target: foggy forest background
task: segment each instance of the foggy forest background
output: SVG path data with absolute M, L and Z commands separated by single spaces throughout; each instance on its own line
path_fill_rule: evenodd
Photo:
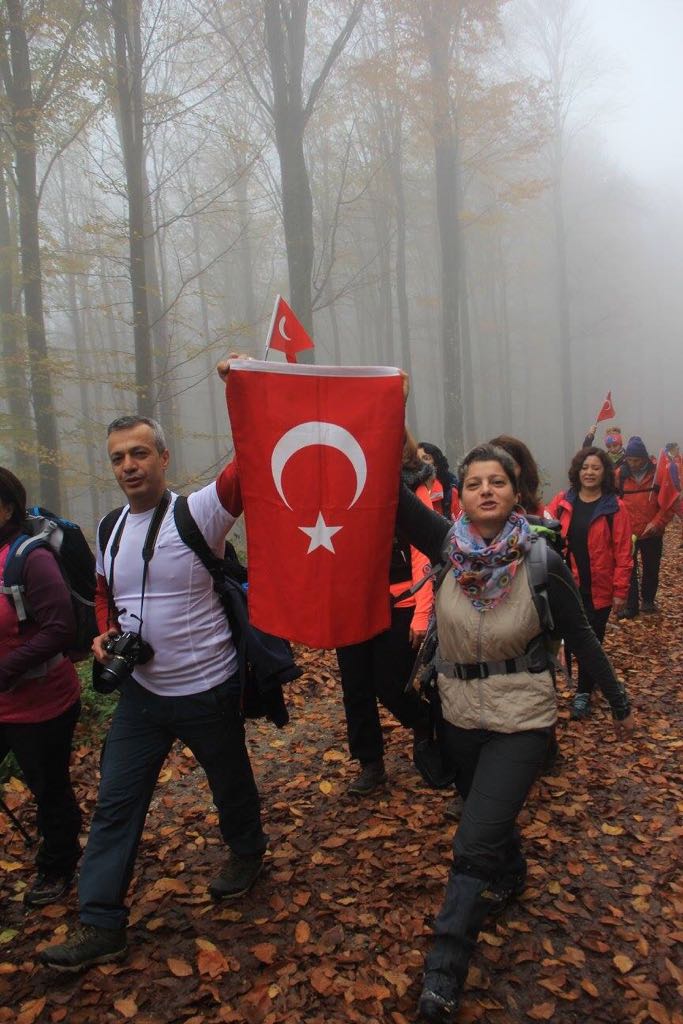
M 0 0 L 0 460 L 24 480 L 30 497 L 79 521 L 91 537 L 98 518 L 121 501 L 105 457 L 105 426 L 114 416 L 137 410 L 162 420 L 172 449 L 171 481 L 183 491 L 214 476 L 232 446 L 215 362 L 233 349 L 261 357 L 275 293 L 285 295 L 315 339 L 317 363 L 401 365 L 413 379 L 407 419 L 417 437 L 444 446 L 452 463 L 475 441 L 506 431 L 526 439 L 542 466 L 550 494 L 564 482 L 566 465 L 611 388 L 623 432 L 643 434 L 652 452 L 680 435 L 683 202 L 634 180 L 608 155 L 601 131 L 611 102 L 620 104 L 618 76 L 592 40 L 585 7 L 565 0 Z

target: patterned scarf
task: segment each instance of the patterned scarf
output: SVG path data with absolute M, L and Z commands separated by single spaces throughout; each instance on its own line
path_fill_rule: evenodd
M 476 609 L 483 611 L 496 607 L 509 592 L 516 572 L 531 546 L 531 531 L 525 516 L 513 511 L 508 518 L 501 532 L 490 542 L 485 541 L 464 513 L 457 519 L 448 537 L 448 552 L 455 578 Z

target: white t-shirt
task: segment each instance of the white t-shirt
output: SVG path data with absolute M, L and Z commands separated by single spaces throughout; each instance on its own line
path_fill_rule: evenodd
M 142 613 L 142 636 L 153 648 L 155 656 L 145 665 L 137 665 L 132 675 L 138 683 L 152 692 L 164 696 L 177 696 L 206 691 L 220 684 L 237 671 L 238 661 L 226 615 L 209 574 L 195 553 L 183 543 L 175 526 L 173 508 L 177 495 L 172 493 L 172 500 L 160 528 L 148 570 Z M 143 569 L 142 550 L 154 509 L 138 514 L 128 513 L 114 566 L 114 601 L 119 613 L 120 630 L 138 633 L 140 604 Z M 221 505 L 215 481 L 189 496 L 189 509 L 212 551 L 222 558 L 226 534 L 236 519 Z M 104 553 L 97 549 L 97 572 L 109 582 L 111 544 L 127 505 L 115 525 Z

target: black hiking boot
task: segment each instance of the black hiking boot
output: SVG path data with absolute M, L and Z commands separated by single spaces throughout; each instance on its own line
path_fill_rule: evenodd
M 48 872 L 39 872 L 33 884 L 24 894 L 24 905 L 28 907 L 38 907 L 58 902 L 70 889 L 73 879 L 73 874 L 55 874 Z
M 654 601 L 650 602 L 644 601 L 641 608 L 643 614 L 658 614 L 660 610 Z
M 38 959 L 41 963 L 59 971 L 68 972 L 76 972 L 94 965 L 122 961 L 126 957 L 128 950 L 125 928 L 111 929 L 84 924 L 75 931 L 72 937 L 62 944 L 46 948 L 38 954 Z
M 522 895 L 526 886 L 527 871 L 525 867 L 519 871 L 506 875 L 492 883 L 488 890 L 482 893 L 482 898 L 487 899 L 489 903 L 488 917 L 495 919 L 505 911 L 507 907 Z
M 359 774 L 350 784 L 347 791 L 349 795 L 356 796 L 364 796 L 385 785 L 387 781 L 387 776 L 384 767 L 383 759 L 368 764 L 364 766 Z
M 239 898 L 250 891 L 263 868 L 263 857 L 260 855 L 248 857 L 239 857 L 231 853 L 221 873 L 209 886 L 209 893 L 215 901 L 227 901 Z
M 418 1019 L 436 1024 L 450 1024 L 456 1020 L 459 1005 L 460 993 L 460 987 L 458 981 L 453 977 L 437 971 L 428 971 L 425 975 L 423 987 L 418 1004 Z

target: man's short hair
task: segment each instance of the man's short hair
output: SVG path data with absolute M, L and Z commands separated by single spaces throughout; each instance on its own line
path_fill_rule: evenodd
M 146 425 L 151 428 L 155 445 L 159 453 L 163 453 L 167 448 L 167 444 L 163 429 L 158 421 L 151 418 L 134 415 L 127 415 L 116 418 L 108 425 L 107 432 L 107 437 L 113 432 L 132 429 L 139 425 Z

